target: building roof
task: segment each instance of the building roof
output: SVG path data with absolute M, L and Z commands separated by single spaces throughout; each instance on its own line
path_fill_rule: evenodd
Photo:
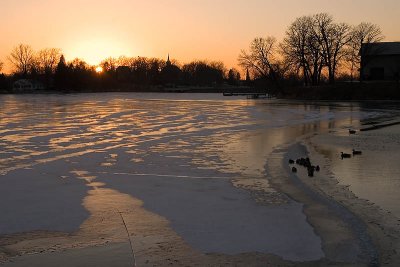
M 380 42 L 378 43 L 366 43 L 362 44 L 361 51 L 361 55 L 367 56 L 376 55 L 400 55 L 400 42 Z

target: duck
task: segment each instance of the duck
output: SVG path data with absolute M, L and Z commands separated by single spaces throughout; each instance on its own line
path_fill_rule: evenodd
M 294 164 L 295 163 L 293 159 L 289 159 L 289 164 Z
M 362 153 L 362 151 L 353 149 L 352 152 L 353 155 L 361 155 Z
M 356 134 L 356 130 L 350 129 L 349 130 L 349 134 Z
M 310 159 L 307 157 L 305 160 L 305 166 L 308 168 L 312 167 Z
M 314 168 L 310 167 L 312 168 L 308 168 L 308 175 L 309 177 L 313 177 L 314 175 Z
M 341 152 L 341 156 L 342 160 L 344 158 L 351 158 L 351 154 Z
M 315 169 L 318 173 L 320 170 L 320 166 L 318 164 L 315 168 Z
M 296 167 L 292 167 L 292 169 L 291 169 L 293 173 L 296 173 L 297 172 L 297 168 Z

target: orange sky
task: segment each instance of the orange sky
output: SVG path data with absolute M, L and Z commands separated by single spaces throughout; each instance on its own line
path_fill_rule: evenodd
M 187 62 L 194 59 L 222 60 L 228 68 L 237 65 L 237 57 L 241 49 L 246 48 L 254 37 L 272 35 L 280 40 L 283 36 L 286 28 L 296 17 L 322 12 L 327 12 L 333 15 L 336 20 L 356 24 L 363 21 L 375 23 L 381 26 L 387 41 L 400 41 L 400 0 L 319 0 L 189 0 L 115 0 L 111 1 L 93 0 L 0 0 L 0 61 L 7 63 L 7 56 L 15 45 L 22 43 L 29 44 L 36 50 L 48 47 L 61 48 L 68 61 L 78 56 L 91 64 L 97 64 L 103 59 L 110 56 L 117 57 L 122 55 L 166 58 L 167 54 L 181 62 Z

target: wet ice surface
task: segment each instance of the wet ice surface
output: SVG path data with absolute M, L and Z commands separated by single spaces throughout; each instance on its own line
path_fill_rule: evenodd
M 350 185 L 350 190 L 354 192 L 358 197 L 371 201 L 387 211 L 400 218 L 400 196 L 399 192 L 400 186 L 400 169 L 399 165 L 400 157 L 400 125 L 393 126 L 372 131 L 360 132 L 353 136 L 349 136 L 337 134 L 315 138 L 313 140 L 319 147 L 318 151 L 330 160 L 332 171 L 342 185 Z M 362 155 L 356 155 L 349 159 L 342 160 L 339 155 L 342 150 L 350 154 L 352 148 L 362 151 Z
M 153 94 L 82 94 L 78 95 L 34 95 L 0 96 L 0 213 L 0 230 L 1 234 L 39 230 L 74 231 L 89 215 L 82 205 L 82 201 L 89 189 L 86 184 L 94 180 L 104 182 L 109 187 L 143 200 L 145 208 L 168 219 L 173 229 L 191 245 L 204 252 L 236 253 L 254 251 L 274 253 L 290 260 L 313 260 L 323 257 L 319 238 L 307 222 L 302 210 L 302 204 L 291 202 L 279 205 L 258 205 L 249 192 L 232 186 L 231 179 L 243 179 L 264 178 L 264 164 L 273 148 L 307 134 L 319 131 L 324 132 L 359 125 L 359 119 L 383 115 L 383 111 L 365 111 L 358 106 L 335 104 L 306 105 L 302 103 L 285 103 L 277 101 L 253 101 L 224 98 L 215 95 Z

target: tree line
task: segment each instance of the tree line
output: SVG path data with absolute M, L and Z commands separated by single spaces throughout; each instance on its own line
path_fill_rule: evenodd
M 354 26 L 344 23 L 335 21 L 332 16 L 326 13 L 320 13 L 315 15 L 303 16 L 295 19 L 286 30 L 283 40 L 279 42 L 275 37 L 271 36 L 254 38 L 248 50 L 242 50 L 238 58 L 239 65 L 246 73 L 247 85 L 279 89 L 283 87 L 304 85 L 309 86 L 317 86 L 323 83 L 333 84 L 340 76 L 352 80 L 358 78 L 359 70 L 362 66 L 361 58 L 363 53 L 367 53 L 369 49 L 361 49 L 362 45 L 381 41 L 384 37 L 379 26 L 368 22 L 363 22 Z M 102 74 L 96 73 L 95 67 L 91 66 L 81 59 L 75 59 L 67 63 L 60 49 L 50 48 L 35 51 L 28 45 L 21 44 L 13 48 L 8 58 L 14 70 L 12 79 L 23 78 L 29 78 L 42 81 L 45 87 L 62 90 L 82 90 L 86 88 L 103 89 L 112 89 L 122 85 L 129 87 L 133 85 L 137 88 L 164 86 L 216 86 L 226 83 L 233 85 L 243 84 L 240 73 L 235 67 L 227 70 L 222 62 L 194 61 L 182 65 L 175 61 L 165 60 L 156 58 L 132 57 L 106 58 L 100 64 L 103 70 Z M 0 78 L 0 86 L 6 79 L 4 73 Z M 0 72 L 5 64 L 0 61 Z M 250 72 L 254 82 L 249 82 Z
M 63 90 L 113 90 L 118 89 L 122 86 L 126 89 L 141 89 L 160 86 L 166 87 L 187 86 L 218 86 L 225 82 L 234 85 L 238 85 L 241 79 L 240 73 L 237 69 L 233 68 L 228 71 L 222 62 L 199 60 L 181 65 L 176 61 L 164 60 L 156 58 L 138 57 L 130 57 L 122 56 L 118 58 L 109 57 L 103 60 L 99 65 L 101 68 L 101 72 L 94 66 L 87 64 L 84 60 L 77 58 L 67 62 L 60 49 L 50 48 L 34 51 L 31 46 L 24 44 L 18 44 L 11 52 L 8 59 L 13 68 L 13 73 L 10 80 L 25 79 L 33 79 L 37 81 L 41 81 L 46 89 Z M 0 72 L 3 65 L 0 61 Z
M 340 73 L 339 70 L 351 79 L 356 78 L 361 64 L 361 56 L 366 50 L 361 51 L 361 45 L 381 41 L 384 37 L 379 26 L 367 22 L 363 22 L 355 26 L 335 21 L 332 16 L 326 13 L 298 17 L 287 29 L 284 38 L 280 43 L 275 37 L 256 38 L 252 41 L 248 50 L 242 50 L 238 58 L 239 65 L 251 71 L 256 78 L 267 80 L 279 89 L 286 82 L 293 80 L 301 82 L 306 86 L 318 86 L 323 81 L 330 84 L 334 83 Z

